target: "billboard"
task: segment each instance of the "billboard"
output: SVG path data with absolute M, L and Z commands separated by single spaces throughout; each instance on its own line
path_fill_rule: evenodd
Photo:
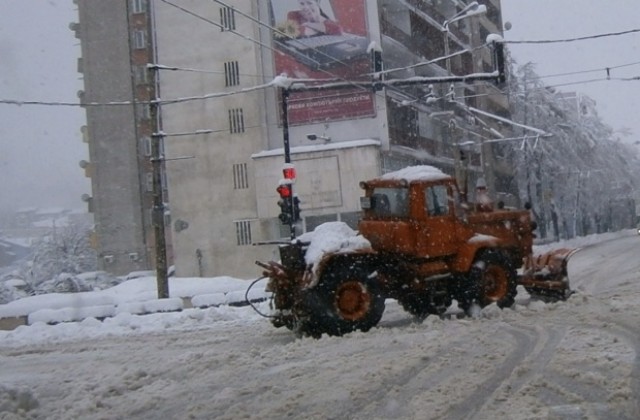
M 315 79 L 371 80 L 366 74 L 371 72 L 371 59 L 367 50 L 370 43 L 370 38 L 367 25 L 365 0 L 270 0 L 272 26 L 277 29 L 273 31 L 274 57 L 276 74 L 286 74 L 292 78 Z M 310 92 L 291 92 L 289 99 L 289 124 L 296 125 L 375 116 L 374 93 L 369 89 L 354 88 L 352 89 L 332 89 Z

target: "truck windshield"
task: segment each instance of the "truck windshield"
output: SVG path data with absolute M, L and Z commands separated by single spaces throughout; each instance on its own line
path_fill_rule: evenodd
M 371 197 L 371 209 L 376 216 L 404 217 L 408 217 L 409 204 L 408 199 L 408 188 L 375 188 Z

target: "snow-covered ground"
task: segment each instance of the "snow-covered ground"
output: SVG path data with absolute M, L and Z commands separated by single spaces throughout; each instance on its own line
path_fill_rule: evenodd
M 133 315 L 146 302 L 152 302 L 154 278 L 123 283 L 123 294 L 112 291 L 95 292 L 90 299 L 84 294 L 48 297 L 50 310 L 66 307 L 59 299 L 76 298 L 76 308 L 107 306 L 121 307 L 102 321 L 89 317 L 80 322 L 49 325 L 41 321 L 9 331 L 0 331 L 0 419 L 26 418 L 45 419 L 93 418 L 296 419 L 567 419 L 637 419 L 640 410 L 640 239 L 633 231 L 594 236 L 555 246 L 586 246 L 571 258 L 569 269 L 572 285 L 577 291 L 567 302 L 548 304 L 532 300 L 520 289 L 515 308 L 503 310 L 489 306 L 475 318 L 429 318 L 418 324 L 391 299 L 380 325 L 367 333 L 356 332 L 339 338 L 297 339 L 287 329 L 277 329 L 249 307 L 219 306 L 145 315 Z M 200 279 L 200 289 L 189 290 L 197 280 L 185 279 L 179 295 L 202 296 L 208 303 L 242 293 L 247 281 L 219 279 L 217 292 L 202 286 L 209 279 Z M 29 303 L 22 303 L 23 312 L 38 313 Z M 7 314 L 18 306 L 18 302 L 0 308 Z M 262 312 L 268 312 L 267 302 L 258 304 Z

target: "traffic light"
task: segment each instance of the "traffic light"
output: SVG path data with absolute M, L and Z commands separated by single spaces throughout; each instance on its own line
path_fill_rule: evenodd
M 284 179 L 287 180 L 292 183 L 295 183 L 296 179 L 296 170 L 294 165 L 290 163 L 283 165 L 283 171 Z
M 291 224 L 294 220 L 293 216 L 292 193 L 292 184 L 282 183 L 276 189 L 281 198 L 278 201 L 278 205 L 280 208 L 280 213 L 278 217 L 282 224 Z
M 291 224 L 293 218 L 291 212 L 291 206 L 290 199 L 280 199 L 278 203 L 281 212 L 278 217 L 282 224 L 285 225 Z
M 300 202 L 299 198 L 296 196 L 294 197 L 293 198 L 293 218 L 294 222 L 296 222 L 300 221 L 300 210 L 299 206 Z
M 287 225 L 291 225 L 300 220 L 299 198 L 293 196 L 293 183 L 295 183 L 296 177 L 296 170 L 294 165 L 290 163 L 286 163 L 283 168 L 284 179 L 281 180 L 279 185 L 276 190 L 281 198 L 277 201 L 280 208 L 280 213 L 278 217 L 282 224 Z

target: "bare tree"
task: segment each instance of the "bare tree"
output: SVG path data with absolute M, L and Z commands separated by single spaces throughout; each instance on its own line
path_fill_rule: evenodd
M 76 274 L 97 270 L 97 259 L 95 250 L 91 248 L 89 237 L 91 229 L 89 225 L 70 225 L 62 228 L 57 228 L 47 235 L 39 239 L 33 246 L 32 256 L 22 267 L 24 278 L 33 287 L 52 279 L 63 273 Z
M 594 101 L 587 96 L 577 93 L 562 93 L 545 85 L 535 72 L 535 66 L 531 63 L 519 66 L 511 59 L 508 87 L 512 119 L 529 126 L 534 126 L 552 135 L 547 137 L 531 135 L 523 130 L 523 140 L 510 144 L 509 154 L 517 169 L 518 184 L 522 199 L 531 203 L 533 211 L 538 221 L 541 236 L 568 237 L 631 227 L 628 220 L 635 211 L 630 192 L 638 186 L 640 163 L 637 151 L 615 137 L 613 130 L 598 116 Z

